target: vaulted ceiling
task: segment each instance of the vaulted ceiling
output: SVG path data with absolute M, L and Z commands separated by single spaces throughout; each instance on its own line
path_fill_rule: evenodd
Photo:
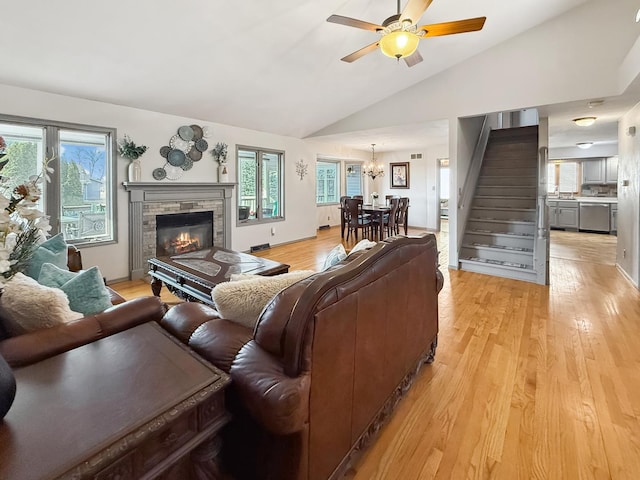
M 411 68 L 376 51 L 351 64 L 342 62 L 340 58 L 376 40 L 376 33 L 325 22 L 332 13 L 379 23 L 396 11 L 396 0 L 256 0 L 217 2 L 206 0 L 113 0 L 109 2 L 22 0 L 3 4 L 3 26 L 0 44 L 0 83 L 111 103 L 302 138 L 451 67 L 582 4 L 588 0 L 434 0 L 418 23 L 428 24 L 486 15 L 485 27 L 479 32 L 423 39 L 418 49 L 425 60 Z M 416 127 L 419 132 L 442 131 L 441 124 Z M 360 144 L 353 138 L 344 138 L 345 143 Z

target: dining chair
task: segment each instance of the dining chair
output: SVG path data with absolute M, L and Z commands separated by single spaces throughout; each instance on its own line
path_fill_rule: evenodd
M 400 198 L 389 198 L 390 206 L 389 213 L 384 215 L 383 219 L 384 229 L 386 230 L 387 236 L 389 236 L 397 233 L 397 223 Z
M 397 208 L 395 227 L 395 233 L 399 235 L 400 226 L 403 226 L 404 234 L 407 235 L 408 227 L 408 215 L 409 197 L 402 197 L 399 199 L 398 210 Z
M 348 208 L 346 203 L 346 199 L 351 198 L 348 196 L 341 196 L 340 199 L 341 231 L 341 238 L 344 238 L 344 231 L 349 222 L 349 215 Z
M 347 198 L 345 201 L 347 206 L 347 210 L 349 214 L 347 236 L 347 242 L 349 239 L 350 233 L 354 230 L 356 242 L 358 239 L 358 229 L 362 230 L 363 237 L 369 234 L 372 224 L 369 216 L 363 215 L 362 208 L 363 200 L 355 198 Z

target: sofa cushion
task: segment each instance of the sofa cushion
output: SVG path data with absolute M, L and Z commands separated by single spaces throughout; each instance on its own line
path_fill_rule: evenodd
M 321 269 L 323 271 L 335 265 L 347 257 L 346 250 L 342 244 L 338 244 L 331 250 L 325 259 L 324 263 Z
M 212 298 L 221 317 L 241 324 L 249 328 L 253 329 L 263 309 L 272 298 L 283 289 L 297 282 L 314 274 L 313 270 L 301 270 L 273 276 L 264 276 L 256 275 L 252 278 L 246 278 L 248 275 L 239 275 L 240 280 L 234 281 L 237 277 L 233 275 L 230 282 L 224 282 L 215 286 L 212 291 Z
M 371 241 L 367 239 L 362 239 L 364 240 L 359 241 L 350 251 L 347 256 L 348 256 L 355 253 L 359 251 L 367 250 L 374 247 L 377 243 L 373 241 Z
M 68 270 L 67 263 L 67 245 L 62 232 L 41 243 L 35 251 L 24 272 L 28 276 L 36 280 L 38 279 L 42 265 L 45 263 L 51 263 L 62 269 Z
M 37 281 L 43 285 L 60 289 L 67 295 L 71 309 L 86 315 L 91 315 L 102 312 L 112 306 L 111 297 L 98 267 L 92 267 L 87 270 L 82 270 L 78 272 L 72 272 L 62 269 L 55 265 L 48 263 L 44 263 Z
M 67 296 L 59 289 L 41 285 L 35 280 L 21 273 L 17 273 L 5 286 L 0 303 L 3 310 L 4 327 L 10 336 L 15 336 L 75 320 L 83 317 L 82 313 L 72 311 Z

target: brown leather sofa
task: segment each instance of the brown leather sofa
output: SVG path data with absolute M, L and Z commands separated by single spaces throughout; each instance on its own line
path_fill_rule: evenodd
M 139 298 L 127 301 L 115 291 L 107 287 L 111 297 L 111 301 L 114 306 L 99 314 L 88 316 L 72 322 L 40 330 L 17 336 L 10 337 L 3 325 L 7 320 L 7 312 L 2 309 L 0 299 L 0 353 L 11 367 L 18 367 L 33 363 L 149 321 L 159 321 L 167 310 L 167 306 L 157 297 L 152 296 Z M 80 251 L 73 246 L 69 246 L 68 254 L 68 266 L 71 271 L 77 271 L 82 269 L 82 263 Z
M 236 479 L 315 480 L 340 477 L 355 457 L 373 438 L 423 364 L 433 361 L 438 334 L 438 310 L 437 297 L 443 282 L 437 263 L 436 238 L 430 234 L 420 237 L 393 237 L 379 243 L 372 249 L 352 256 L 328 270 L 314 275 L 283 290 L 265 307 L 254 331 L 219 316 L 214 309 L 201 304 L 185 303 L 172 308 L 160 322 L 164 327 L 231 376 L 233 385 L 227 390 L 227 406 L 233 417 L 225 432 L 223 450 L 224 465 Z

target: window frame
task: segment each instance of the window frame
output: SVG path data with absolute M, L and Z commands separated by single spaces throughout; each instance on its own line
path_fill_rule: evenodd
M 333 160 L 322 158 L 318 158 L 316 161 L 316 180 L 315 185 L 316 207 L 324 206 L 337 205 L 340 203 L 340 197 L 343 191 L 341 183 L 342 166 L 342 162 L 339 160 Z M 335 180 L 337 184 L 335 190 L 335 201 L 318 202 L 318 167 L 320 163 L 324 164 L 331 165 L 335 168 Z M 345 183 L 345 189 L 346 187 L 346 181 Z
M 270 223 L 285 221 L 286 217 L 285 212 L 285 151 L 269 148 L 244 145 L 236 145 L 236 160 L 237 182 L 236 207 L 235 211 L 236 217 L 236 226 L 240 227 L 245 226 Z M 239 220 L 239 210 L 242 190 L 241 181 L 240 151 L 247 151 L 254 152 L 258 161 L 256 177 L 256 195 L 257 199 L 262 199 L 262 176 L 263 172 L 262 159 L 262 154 L 274 154 L 279 156 L 278 168 L 279 174 L 279 189 L 278 216 L 263 217 L 262 208 L 258 204 L 256 214 L 256 218 L 250 218 L 243 220 Z
M 49 164 L 54 170 L 50 175 L 51 183 L 44 181 L 42 188 L 45 208 L 44 212 L 50 219 L 51 230 L 49 234 L 54 235 L 61 232 L 62 225 L 61 212 L 62 195 L 61 186 L 61 163 L 58 148 L 61 130 L 75 131 L 102 134 L 108 138 L 105 144 L 105 184 L 108 188 L 105 199 L 109 206 L 112 227 L 110 237 L 103 240 L 68 239 L 66 242 L 83 248 L 109 245 L 118 243 L 117 180 L 117 129 L 108 127 L 28 117 L 0 114 L 0 123 L 23 125 L 27 127 L 41 127 L 43 131 L 43 152 L 46 158 L 53 157 Z
M 572 194 L 576 195 L 580 193 L 581 183 L 580 179 L 581 177 L 582 165 L 580 161 L 572 160 L 549 160 L 547 167 L 547 195 L 551 195 L 553 196 L 563 194 Z M 560 190 L 561 174 L 561 164 L 573 164 L 575 168 L 575 191 Z M 549 171 L 549 166 L 552 166 L 553 173 Z M 553 178 L 550 178 L 552 173 Z M 554 188 L 550 188 L 552 185 Z

